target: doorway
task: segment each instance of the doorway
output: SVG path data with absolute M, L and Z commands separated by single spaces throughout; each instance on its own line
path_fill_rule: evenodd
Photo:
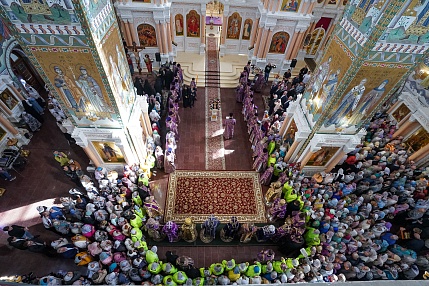
M 12 71 L 17 78 L 23 79 L 30 85 L 35 89 L 40 92 L 44 89 L 44 82 L 31 63 L 28 58 L 18 45 L 17 47 L 13 48 L 11 52 L 9 57 L 10 65 Z
M 217 47 L 219 47 L 221 43 L 220 43 L 222 32 L 222 27 L 224 11 L 224 5 L 219 1 L 215 0 L 209 2 L 206 6 L 206 22 L 205 35 L 207 40 L 210 37 L 215 37 L 217 40 Z

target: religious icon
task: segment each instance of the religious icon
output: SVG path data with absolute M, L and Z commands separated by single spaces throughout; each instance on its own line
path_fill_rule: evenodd
M 200 16 L 195 10 L 191 10 L 186 16 L 187 30 L 187 36 L 190 37 L 200 37 Z
M 182 36 L 184 35 L 183 22 L 183 15 L 179 14 L 178 13 L 175 17 L 175 22 L 176 36 Z
M 335 123 L 335 127 L 339 127 L 343 125 L 349 126 L 349 122 L 351 115 L 355 110 L 365 90 L 365 85 L 368 79 L 364 78 L 359 84 L 351 89 L 343 98 L 339 106 L 334 109 L 334 113 L 332 115 L 324 124 L 325 128 Z
M 404 104 L 402 104 L 392 113 L 392 117 L 399 123 L 410 113 L 410 109 Z
M 382 81 L 380 85 L 376 87 L 371 91 L 367 94 L 361 98 L 359 104 L 351 117 L 349 121 L 349 126 L 356 125 L 358 125 L 364 118 L 365 117 L 369 115 L 373 108 L 372 107 L 378 103 L 385 91 L 385 87 L 388 83 L 390 81 L 386 79 Z
M 67 106 L 73 108 L 77 112 L 82 112 L 86 111 L 85 104 L 85 98 L 82 92 L 79 88 L 80 84 L 78 84 L 73 73 L 73 80 L 68 76 L 65 73 L 64 69 L 59 66 L 54 66 L 53 69 L 56 74 L 54 80 L 54 84 L 58 89 L 63 100 Z M 73 71 L 70 67 L 70 71 L 73 72 Z
M 110 163 L 125 162 L 125 160 L 121 150 L 119 148 L 115 143 L 116 142 L 108 142 L 92 141 L 92 143 L 95 148 L 102 159 L 104 163 Z
M 283 0 L 281 8 L 281 11 L 296 12 L 297 12 L 300 5 L 301 0 Z
M 321 147 L 321 149 L 313 153 L 310 158 L 306 165 L 307 166 L 325 166 L 337 152 L 340 148 L 341 147 L 327 147 L 323 146 L 325 147 Z
M 234 12 L 228 19 L 227 38 L 230 39 L 239 39 L 240 34 L 241 24 L 242 19 L 239 14 L 240 13 Z
M 251 33 L 253 24 L 253 21 L 250 19 L 246 19 L 244 23 L 242 38 L 244 40 L 249 40 L 250 38 Z
M 272 40 L 270 46 L 269 53 L 277 53 L 281 54 L 285 53 L 286 49 L 289 39 L 289 34 L 285 32 L 278 32 L 273 35 Z
M 146 24 L 140 24 L 137 28 L 138 35 L 139 41 L 141 46 L 148 47 L 157 47 L 157 42 L 155 29 L 152 25 Z
M 425 129 L 424 127 L 420 127 L 415 133 L 405 140 L 405 144 L 412 149 L 412 152 L 416 152 L 422 148 L 423 147 L 429 144 L 429 134 Z
M 90 74 L 89 76 L 87 69 L 81 65 L 79 69 L 81 73 L 76 81 L 80 84 L 80 87 L 85 95 L 87 100 L 86 109 L 95 112 L 103 112 L 112 111 L 108 105 L 105 100 L 99 84 L 97 82 Z
M 8 109 L 12 110 L 17 104 L 18 102 L 14 97 L 11 92 L 7 89 L 5 89 L 1 94 L 1 98 L 0 98 L 2 102 L 6 105 Z

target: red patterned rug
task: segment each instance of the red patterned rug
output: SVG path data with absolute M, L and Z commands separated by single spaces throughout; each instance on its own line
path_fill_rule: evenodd
M 213 214 L 222 222 L 228 222 L 232 216 L 236 216 L 240 222 L 247 222 L 262 223 L 266 222 L 265 213 L 265 207 L 263 201 L 261 187 L 259 181 L 259 173 L 248 171 L 182 171 L 178 170 L 170 175 L 169 179 L 164 221 L 172 220 L 181 224 L 186 217 L 190 217 L 196 222 L 202 222 L 206 220 L 209 215 Z

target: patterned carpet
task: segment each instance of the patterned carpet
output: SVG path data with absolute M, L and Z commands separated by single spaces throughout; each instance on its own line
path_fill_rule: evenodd
M 266 223 L 265 208 L 263 201 L 261 187 L 259 183 L 259 174 L 255 172 L 245 171 L 183 171 L 178 170 L 170 174 L 166 201 L 164 221 L 172 220 L 181 224 L 186 217 L 190 217 L 196 222 L 204 222 L 210 214 L 216 215 L 221 222 L 228 222 L 231 216 L 235 215 L 240 222 Z
M 213 99 L 220 99 L 220 87 L 214 87 L 211 85 L 206 87 L 205 98 L 206 105 L 205 109 L 206 117 L 206 151 L 205 170 L 225 170 L 224 142 L 222 120 L 223 120 L 222 113 L 222 109 L 219 109 L 218 114 L 218 119 L 215 121 L 211 121 L 211 117 L 212 113 L 209 107 L 209 102 Z M 219 61 L 216 40 L 215 38 L 207 38 L 206 67 L 207 71 L 219 71 Z
M 262 97 L 264 104 L 264 110 L 269 110 L 269 104 L 270 96 L 268 95 L 262 95 Z

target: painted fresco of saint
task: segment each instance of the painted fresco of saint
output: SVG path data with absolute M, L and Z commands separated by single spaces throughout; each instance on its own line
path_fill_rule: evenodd
M 335 110 L 331 117 L 325 122 L 324 126 L 327 127 L 335 123 L 335 127 L 339 127 L 343 124 L 347 122 L 349 117 L 351 116 L 351 113 L 355 111 L 358 104 L 365 90 L 365 85 L 368 79 L 364 78 L 358 85 L 354 87 L 345 95 L 340 104 Z
M 94 112 L 112 112 L 105 100 L 100 87 L 96 80 L 91 76 L 88 73 L 85 67 L 81 66 L 80 69 L 81 74 L 78 78 L 78 81 L 86 97 Z
M 65 99 L 64 102 L 68 103 L 67 105 L 72 108 L 77 112 L 81 112 L 86 110 L 85 107 L 85 98 L 79 87 L 80 84 L 71 79 L 67 76 L 66 76 L 61 68 L 55 65 L 54 70 L 56 74 L 54 81 L 54 85 L 58 88 Z
M 380 99 L 385 92 L 385 87 L 389 81 L 389 80 L 385 79 L 387 80 L 382 81 L 382 83 L 367 94 L 361 98 L 359 105 L 357 107 L 353 113 L 349 121 L 349 126 L 357 125 L 365 116 L 367 116 L 371 109 Z

